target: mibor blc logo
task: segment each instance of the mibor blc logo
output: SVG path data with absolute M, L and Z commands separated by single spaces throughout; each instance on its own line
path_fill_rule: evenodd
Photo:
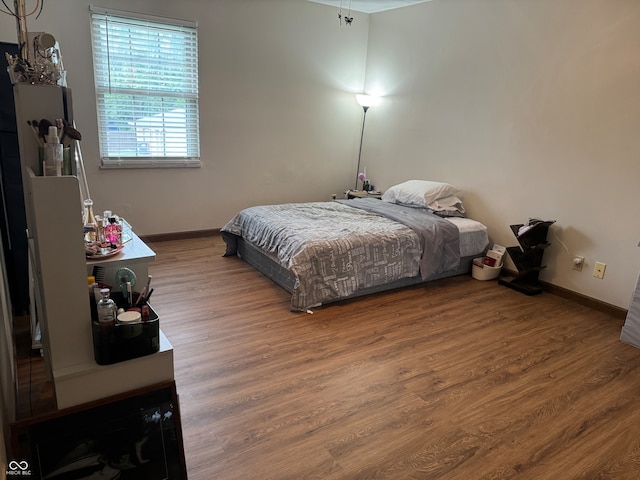
M 6 472 L 7 476 L 31 476 L 31 472 L 29 468 L 29 463 L 25 460 L 19 461 L 11 460 L 8 465 L 8 469 Z

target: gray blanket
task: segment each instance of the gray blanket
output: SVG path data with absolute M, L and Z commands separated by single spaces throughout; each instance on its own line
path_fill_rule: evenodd
M 370 198 L 357 199 L 348 200 L 337 200 L 338 202 L 373 213 L 378 214 L 401 223 L 412 229 L 418 235 L 422 251 L 420 262 L 420 273 L 423 280 L 447 271 L 457 269 L 460 264 L 459 230 L 455 225 L 423 208 L 417 208 L 399 205 Z

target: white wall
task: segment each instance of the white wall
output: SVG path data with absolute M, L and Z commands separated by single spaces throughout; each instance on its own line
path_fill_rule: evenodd
M 542 280 L 627 309 L 640 264 L 638 209 L 640 202 L 640 2 L 625 0 L 435 0 L 419 5 L 371 15 L 366 88 L 386 95 L 382 105 L 368 112 L 363 159 L 375 184 L 383 189 L 411 177 L 454 183 L 465 190 L 465 204 L 471 216 L 487 224 L 492 240 L 506 246 L 517 244 L 508 225 L 526 222 L 529 217 L 558 220 L 549 237 L 552 244 L 545 253 Z M 582 273 L 572 270 L 571 255 L 584 255 L 587 261 Z M 595 261 L 608 264 L 603 281 L 592 276 Z
M 516 244 L 508 224 L 526 222 L 530 216 L 556 220 L 545 257 L 543 280 L 627 309 L 639 267 L 637 214 L 640 142 L 636 131 L 640 121 L 640 4 L 631 0 L 440 0 L 371 15 L 358 14 L 351 28 L 338 25 L 335 8 L 301 0 L 132 1 L 112 0 L 101 5 L 199 21 L 202 153 L 202 169 L 114 171 L 99 170 L 87 0 L 60 0 L 46 4 L 40 20 L 28 19 L 30 31 L 51 31 L 60 42 L 74 97 L 75 119 L 84 136 L 82 144 L 91 189 L 98 211 L 107 207 L 127 217 L 141 235 L 219 228 L 239 209 L 257 204 L 324 199 L 353 185 L 362 111 L 351 94 L 362 90 L 366 63 L 366 88 L 386 95 L 383 104 L 368 111 L 363 160 L 374 183 L 381 189 L 408 178 L 426 178 L 452 182 L 463 188 L 469 214 L 487 224 L 493 240 L 506 246 Z M 15 41 L 15 24 L 9 16 L 0 16 L 0 41 Z M 591 274 L 595 260 L 608 264 L 604 280 L 597 280 Z M 587 264 L 582 272 L 572 270 L 571 255 L 585 255 Z
M 107 208 L 127 218 L 139 234 L 165 233 L 220 228 L 240 209 L 257 204 L 330 199 L 332 193 L 345 192 L 355 175 L 361 110 L 353 96 L 363 88 L 369 16 L 362 14 L 350 28 L 338 25 L 337 9 L 301 0 L 219 0 L 203 2 L 198 0 L 168 1 L 115 0 L 101 1 L 57 0 L 46 4 L 40 19 L 28 18 L 29 31 L 48 31 L 58 38 L 73 95 L 76 124 L 84 137 L 81 144 L 91 194 L 98 212 Z M 89 4 L 197 21 L 199 25 L 200 117 L 202 169 L 135 170 L 117 171 L 99 169 L 98 146 L 88 8 Z M 15 22 L 6 14 L 0 17 L 0 40 L 16 42 Z

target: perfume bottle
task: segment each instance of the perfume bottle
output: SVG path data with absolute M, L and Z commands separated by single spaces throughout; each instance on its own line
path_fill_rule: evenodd
M 96 241 L 100 242 L 101 244 L 105 242 L 104 230 L 104 226 L 106 221 L 107 220 L 96 215 L 97 225 L 97 234 Z
M 86 199 L 84 202 L 84 231 L 85 241 L 89 242 L 93 242 L 97 240 L 97 232 L 98 228 L 96 219 L 93 212 L 93 201 L 90 199 Z
M 122 229 L 121 225 L 118 221 L 118 219 L 114 214 L 108 218 L 108 223 L 104 227 L 104 233 L 105 241 L 111 243 L 112 245 L 119 246 L 122 244 Z
M 98 322 L 102 331 L 107 331 L 116 325 L 117 307 L 113 299 L 110 298 L 110 291 L 108 288 L 100 289 L 100 292 L 102 297 L 97 305 Z

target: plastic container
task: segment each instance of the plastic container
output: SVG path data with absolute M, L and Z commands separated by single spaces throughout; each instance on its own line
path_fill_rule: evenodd
M 499 275 L 503 266 L 501 265 L 494 267 L 487 265 L 482 264 L 483 257 L 474 259 L 472 266 L 472 278 L 483 281 L 496 279 Z M 480 263 L 480 265 L 477 264 Z
M 126 317 L 107 332 L 101 329 L 97 321 L 92 321 L 92 325 L 94 349 L 94 357 L 97 364 L 104 365 L 112 364 L 155 353 L 159 350 L 160 345 L 159 330 L 159 316 L 149 305 L 149 321 L 126 321 Z M 124 300 L 117 292 L 113 292 L 113 297 L 117 305 L 124 305 Z M 138 319 L 141 314 L 136 312 Z

